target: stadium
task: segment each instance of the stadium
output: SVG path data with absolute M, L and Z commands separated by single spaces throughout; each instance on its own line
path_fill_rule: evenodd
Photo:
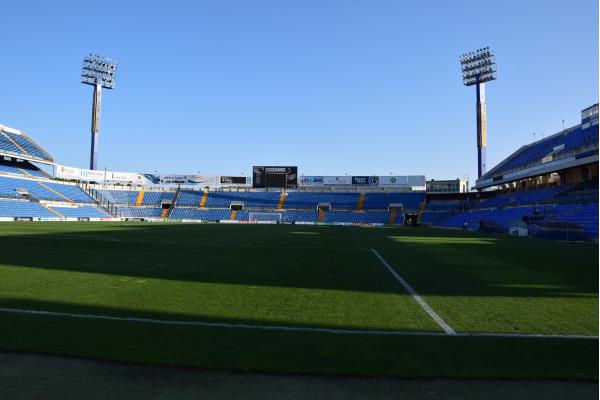
M 491 382 L 516 382 L 517 392 L 499 390 L 498 398 L 556 395 L 588 398 L 597 394 L 598 364 L 599 104 L 582 104 L 580 122 L 529 143 L 515 143 L 510 154 L 488 170 L 485 83 L 496 80 L 495 54 L 487 46 L 459 57 L 465 86 L 477 86 L 477 153 L 468 156 L 477 160 L 478 176 L 475 182 L 423 174 L 335 175 L 329 170 L 304 176 L 303 165 L 264 165 L 253 159 L 244 173 L 209 175 L 191 171 L 178 174 L 98 168 L 101 90 L 114 88 L 116 62 L 93 54 L 85 57 L 80 82 L 94 86 L 89 169 L 65 163 L 27 126 L 0 126 L 0 361 L 0 398 L 23 398 L 23 382 L 9 377 L 23 373 L 62 383 L 59 371 L 72 361 L 78 371 L 87 362 L 109 363 L 106 368 L 119 371 L 121 386 L 136 381 L 133 368 L 158 368 L 183 376 L 197 371 L 311 379 L 362 379 L 403 379 L 435 386 L 441 378 L 467 384 L 444 398 L 485 398 Z M 332 388 L 331 397 L 378 398 L 395 391 L 395 383 L 373 380 L 378 389 L 360 387 L 354 396 Z M 465 387 L 487 381 L 475 395 Z M 126 158 L 133 163 L 144 157 L 131 151 Z M 36 372 L 34 365 L 47 362 L 46 372 Z M 178 158 L 172 157 L 172 170 L 178 170 Z M 111 392 L 114 398 L 126 397 L 125 392 Z M 88 397 L 81 383 L 79 398 Z M 547 385 L 536 392 L 536 381 Z M 268 397 L 257 387 L 257 398 Z
M 245 176 L 152 175 L 139 173 L 87 170 L 55 164 L 52 156 L 24 132 L 0 125 L 1 174 L 2 219 L 25 221 L 164 221 L 242 223 L 268 223 L 392 226 L 415 225 L 465 229 L 471 231 L 505 233 L 561 240 L 598 240 L 598 104 L 583 110 L 581 124 L 564 130 L 532 144 L 522 146 L 477 181 L 474 192 L 426 192 L 424 176 L 298 176 L 298 167 L 253 166 L 252 185 Z M 36 166 L 37 163 L 53 165 L 53 177 Z

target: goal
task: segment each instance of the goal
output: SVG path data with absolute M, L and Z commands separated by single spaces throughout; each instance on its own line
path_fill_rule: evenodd
M 276 213 L 254 212 L 250 212 L 248 218 L 250 222 L 263 223 L 282 223 L 282 217 L 281 213 Z

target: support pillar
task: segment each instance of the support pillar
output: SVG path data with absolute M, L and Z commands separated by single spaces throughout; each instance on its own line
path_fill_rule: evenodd
M 487 172 L 486 162 L 487 135 L 486 118 L 485 88 L 485 83 L 478 83 L 476 85 L 476 90 L 477 102 L 476 106 L 477 122 L 477 141 L 478 163 L 478 179 Z
M 90 170 L 97 170 L 97 165 L 99 140 L 100 124 L 102 89 L 100 85 L 96 84 L 94 87 L 92 110 L 91 133 L 91 142 L 90 165 Z

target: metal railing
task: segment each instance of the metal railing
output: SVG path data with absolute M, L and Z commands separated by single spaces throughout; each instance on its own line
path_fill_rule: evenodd
M 78 187 L 88 194 L 94 201 L 95 199 L 96 204 L 102 207 L 112 215 L 112 216 L 117 217 L 120 215 L 118 207 L 113 203 L 106 199 L 98 190 L 90 188 L 82 184 L 78 184 Z

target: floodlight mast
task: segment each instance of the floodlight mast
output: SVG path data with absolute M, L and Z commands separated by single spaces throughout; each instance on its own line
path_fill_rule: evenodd
M 91 137 L 90 170 L 97 170 L 98 150 L 98 146 L 100 127 L 101 106 L 102 94 L 102 88 L 113 89 L 115 84 L 116 64 L 114 60 L 96 55 L 91 54 L 84 58 L 81 76 L 81 83 L 94 86 L 93 101 L 92 106 Z
M 487 47 L 471 52 L 463 54 L 460 58 L 464 86 L 471 86 L 476 85 L 476 103 L 477 125 L 478 174 L 478 179 L 486 172 L 486 160 L 487 138 L 485 90 L 485 82 L 491 81 L 496 79 L 496 66 L 494 53 Z

